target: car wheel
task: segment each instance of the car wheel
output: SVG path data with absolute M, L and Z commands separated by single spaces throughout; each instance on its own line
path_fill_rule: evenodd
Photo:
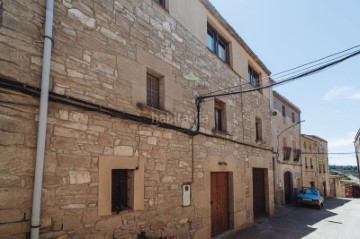
M 318 205 L 317 204 L 317 209 L 321 210 L 322 206 L 322 204 Z

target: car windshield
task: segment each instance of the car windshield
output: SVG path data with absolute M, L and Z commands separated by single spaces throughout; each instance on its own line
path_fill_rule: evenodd
M 304 189 L 300 192 L 303 194 L 320 195 L 319 194 L 319 192 L 317 190 L 313 189 Z

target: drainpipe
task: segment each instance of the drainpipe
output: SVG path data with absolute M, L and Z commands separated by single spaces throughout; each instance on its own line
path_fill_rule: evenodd
M 31 239 L 39 239 L 40 221 L 41 197 L 42 189 L 43 177 L 44 161 L 45 151 L 46 129 L 47 125 L 48 103 L 50 73 L 52 39 L 53 18 L 54 4 L 54 0 L 47 0 L 44 37 L 43 64 L 42 73 L 41 92 L 40 103 L 39 122 L 37 144 L 37 150 L 35 167 L 33 196 L 32 207 L 31 230 Z

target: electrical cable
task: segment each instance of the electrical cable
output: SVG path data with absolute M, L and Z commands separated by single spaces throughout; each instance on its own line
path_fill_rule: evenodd
M 209 98 L 213 98 L 217 97 L 233 95 L 252 92 L 273 87 L 276 86 L 282 85 L 301 78 L 314 74 L 333 66 L 360 54 L 360 50 L 353 53 L 335 61 L 308 71 L 304 73 L 299 74 L 275 83 L 260 87 L 256 87 L 252 89 L 240 91 L 231 92 L 220 94 L 210 95 L 200 96 L 198 97 L 201 101 L 202 100 Z
M 301 68 L 301 67 L 309 65 L 323 60 L 339 54 L 352 50 L 356 48 L 359 48 L 360 46 L 360 45 L 355 45 L 357 46 L 354 46 L 345 50 L 335 53 L 332 54 L 317 60 L 306 63 L 297 67 L 295 67 L 291 69 L 280 72 L 272 75 L 273 76 L 279 75 L 287 72 Z
M 296 70 L 305 66 L 319 62 L 329 58 L 349 51 L 360 47 L 360 45 L 357 45 L 355 46 L 342 51 L 335 53 L 332 54 L 317 60 L 312 61 L 299 66 L 274 74 L 270 76 L 265 77 L 259 80 L 263 81 L 269 79 L 276 80 L 274 79 L 279 79 L 292 74 L 293 73 L 300 72 L 304 70 L 312 68 L 313 67 L 310 67 L 293 72 L 285 75 L 274 78 L 272 77 Z M 226 88 L 224 89 L 218 90 L 204 94 L 202 95 L 204 96 L 208 95 L 222 91 L 226 91 L 232 89 L 246 85 L 250 85 L 250 82 L 245 82 L 245 83 L 235 86 Z M 335 59 L 337 59 L 340 57 L 337 57 L 333 59 L 328 61 L 317 64 L 313 66 L 320 65 L 331 61 Z M 352 52 L 343 55 L 343 56 L 352 54 L 350 53 Z M 241 80 L 242 80 L 241 76 L 240 79 Z
M 328 63 L 341 58 L 344 57 L 348 56 L 355 52 L 357 51 L 355 51 L 353 52 L 347 53 L 334 58 L 324 62 L 319 63 L 303 69 L 289 73 L 283 76 L 276 78 L 274 78 L 274 80 L 278 80 L 286 76 L 293 75 L 291 74 L 302 72 L 306 70 L 308 70 L 314 68 L 316 66 L 322 65 L 323 64 Z
M 208 137 L 215 138 L 245 146 L 261 150 L 273 152 L 272 149 L 268 148 L 262 147 L 248 143 L 238 141 L 215 135 L 208 134 L 195 131 L 170 124 L 155 120 L 151 118 L 135 115 L 92 103 L 84 100 L 75 98 L 70 96 L 62 95 L 57 94 L 53 92 L 49 92 L 49 99 L 50 101 L 75 107 L 83 109 L 87 111 L 95 112 L 99 112 L 106 115 L 126 120 L 130 120 L 138 123 L 145 124 L 167 129 L 173 130 L 187 135 L 191 137 L 198 135 L 202 135 Z M 40 88 L 24 83 L 16 81 L 0 78 L 0 87 L 10 90 L 18 92 L 28 95 L 38 97 L 40 96 Z

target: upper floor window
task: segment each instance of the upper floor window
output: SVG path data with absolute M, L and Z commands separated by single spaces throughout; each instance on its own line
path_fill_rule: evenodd
M 292 122 L 295 123 L 296 121 L 295 112 L 292 112 Z
M 282 105 L 282 116 L 285 117 L 286 117 L 286 109 L 285 105 Z
M 155 0 L 155 2 L 156 2 L 162 6 L 164 9 L 165 7 L 165 0 Z
M 253 68 L 249 66 L 248 69 L 248 75 L 250 84 L 254 87 L 260 87 L 260 79 L 259 75 Z
M 215 30 L 209 25 L 208 24 L 207 33 L 207 45 L 209 49 L 213 52 L 221 59 L 225 62 L 228 63 L 229 59 L 228 54 L 228 44 L 224 39 L 224 38 L 220 36 L 218 32 Z
M 256 128 L 255 126 L 256 130 L 256 141 L 260 141 L 263 140 L 262 133 L 262 120 L 260 118 L 256 118 L 256 122 L 255 120 L 256 126 L 255 124 Z
M 225 131 L 225 105 L 223 102 L 216 100 L 215 103 L 215 110 L 214 108 L 215 116 L 215 130 L 218 131 Z
M 291 156 L 291 151 L 293 150 L 289 147 L 286 147 L 285 145 L 284 150 L 284 161 L 289 161 Z
M 160 109 L 160 79 L 153 75 L 148 73 L 147 76 L 147 106 L 155 108 Z

